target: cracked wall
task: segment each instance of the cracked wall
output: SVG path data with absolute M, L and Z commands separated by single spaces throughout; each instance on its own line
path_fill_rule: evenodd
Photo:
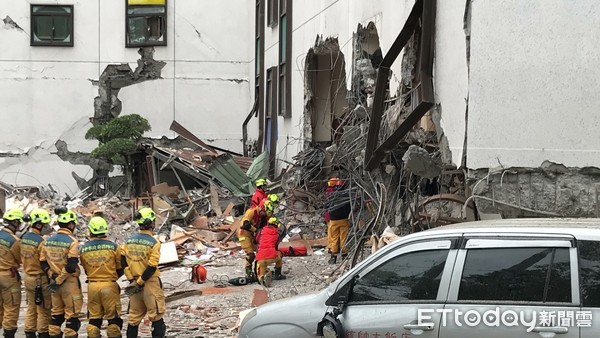
M 9 183 L 28 184 L 53 183 L 60 192 L 77 191 L 77 184 L 92 178 L 93 169 L 108 170 L 87 155 L 95 146 L 95 142 L 84 140 L 85 133 L 91 126 L 90 120 L 98 122 L 120 114 L 137 113 L 147 118 L 152 126 L 151 137 L 176 136 L 168 127 L 176 119 L 199 137 L 220 147 L 241 151 L 239 127 L 251 106 L 249 77 L 253 48 L 252 40 L 238 33 L 252 27 L 252 18 L 247 15 L 254 6 L 245 0 L 228 0 L 198 6 L 195 0 L 168 1 L 167 18 L 167 47 L 156 47 L 153 57 L 150 50 L 143 50 L 140 56 L 137 48 L 125 48 L 124 27 L 114 14 L 124 11 L 122 4 L 96 0 L 75 2 L 75 47 L 62 48 L 34 47 L 29 46 L 29 3 L 20 1 L 0 1 L 0 41 L 11 47 L 4 49 L 0 58 L 0 100 L 3 104 L 3 114 L 10 114 L 10 123 L 0 123 L 0 177 Z M 117 72 L 126 78 L 112 78 Z M 225 18 L 221 15 L 225 9 L 229 15 Z M 165 65 L 150 59 L 164 60 Z M 152 67 L 163 67 L 160 72 Z
M 564 217 L 600 217 L 600 169 L 595 167 L 573 168 L 568 168 L 561 164 L 546 161 L 536 168 L 511 168 L 491 170 L 487 169 L 471 170 L 469 174 L 471 181 L 474 195 L 486 197 L 486 199 L 474 198 L 479 212 L 491 214 L 500 213 L 504 218 L 557 216 Z

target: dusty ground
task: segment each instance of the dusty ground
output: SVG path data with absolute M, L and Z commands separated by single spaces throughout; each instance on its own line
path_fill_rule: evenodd
M 190 268 L 181 266 L 168 268 L 162 272 L 162 279 L 166 296 L 177 290 L 186 290 L 197 289 L 202 290 L 203 295 L 178 300 L 168 303 L 165 318 L 168 328 L 167 336 L 183 338 L 200 337 L 234 337 L 236 333 L 234 329 L 238 320 L 239 311 L 250 308 L 254 290 L 264 288 L 257 284 L 242 286 L 236 286 L 215 282 L 213 278 L 227 279 L 243 275 L 244 258 L 240 252 L 235 252 L 230 255 L 218 258 L 207 264 L 208 278 L 204 284 L 196 284 L 189 282 Z M 275 300 L 315 291 L 323 289 L 329 282 L 331 273 L 335 271 L 336 277 L 341 269 L 335 269 L 339 266 L 327 264 L 328 255 L 319 255 L 317 250 L 314 255 L 302 257 L 285 257 L 283 272 L 289 278 L 281 281 L 274 281 L 268 291 L 270 300 Z M 25 296 L 23 292 L 23 298 L 17 337 L 24 337 L 22 326 L 25 312 Z M 140 327 L 140 337 L 150 337 L 150 324 L 144 321 Z M 123 317 L 126 322 L 127 298 L 122 295 Z M 82 318 L 82 327 L 80 331 L 80 336 L 86 336 L 86 329 L 87 321 Z M 81 279 L 83 286 L 84 302 L 87 298 L 87 286 L 83 275 Z M 129 283 L 123 281 L 119 281 L 123 287 Z M 86 313 L 85 302 L 82 312 Z

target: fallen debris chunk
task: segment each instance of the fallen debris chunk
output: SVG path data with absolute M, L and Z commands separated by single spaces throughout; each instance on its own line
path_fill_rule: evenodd
M 210 200 L 213 210 L 217 216 L 221 217 L 223 214 L 219 204 L 219 201 L 217 189 L 216 185 L 212 182 L 210 182 Z
M 159 265 L 167 264 L 177 262 L 179 261 L 179 258 L 177 252 L 176 244 L 177 243 L 173 242 L 162 243 L 160 250 L 160 256 Z
M 266 290 L 260 289 L 254 289 L 253 297 L 251 303 L 251 307 L 256 307 L 265 304 L 269 301 L 268 297 L 268 293 Z
M 191 226 L 198 229 L 202 229 L 209 230 L 208 219 L 206 216 L 199 216 L 195 218 L 194 219 L 191 223 L 192 223 Z
M 193 290 L 188 290 L 176 291 L 173 293 L 165 297 L 165 302 L 167 303 L 186 298 L 194 296 L 200 296 L 204 293 L 200 290 L 197 289 Z

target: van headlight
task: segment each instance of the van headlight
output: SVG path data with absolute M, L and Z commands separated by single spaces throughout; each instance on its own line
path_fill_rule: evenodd
M 257 314 L 257 312 L 256 308 L 253 308 L 244 316 L 240 324 L 240 331 L 246 323 Z

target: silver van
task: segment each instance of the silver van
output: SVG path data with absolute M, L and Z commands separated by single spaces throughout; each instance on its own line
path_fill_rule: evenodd
M 600 219 L 514 219 L 463 223 L 408 235 L 381 249 L 320 292 L 272 302 L 254 309 L 242 320 L 238 336 L 245 338 L 286 337 L 408 338 L 412 337 L 435 338 L 519 338 L 523 337 L 600 338 Z

